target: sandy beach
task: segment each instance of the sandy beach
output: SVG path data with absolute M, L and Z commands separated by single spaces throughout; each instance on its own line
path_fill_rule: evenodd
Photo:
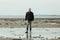
M 32 23 L 32 27 L 35 28 L 33 27 L 39 28 L 37 27 L 42 28 L 60 28 L 60 18 L 35 18 L 35 19 Z M 21 27 L 25 28 L 26 26 L 25 24 L 25 20 L 24 19 L 14 18 L 0 18 L 0 29 L 2 27 L 6 27 L 4 28 L 9 27 L 10 28 L 19 27 L 20 28 Z
M 35 18 L 35 19 L 32 23 L 32 28 L 60 28 L 60 18 Z M 22 18 L 0 18 L 0 28 L 26 28 L 25 20 Z M 0 37 L 0 40 L 16 40 L 14 39 L 16 38 L 6 38 Z M 17 40 L 28 40 L 25 38 L 23 39 L 16 39 Z M 60 39 L 48 39 L 51 40 L 60 40 Z M 33 39 L 32 38 L 32 40 L 33 40 Z M 34 38 L 34 40 L 35 40 L 35 39 Z M 38 39 L 37 38 L 37 40 L 38 40 Z

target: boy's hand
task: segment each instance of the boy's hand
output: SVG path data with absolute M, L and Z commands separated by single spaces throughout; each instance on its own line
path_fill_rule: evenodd
M 26 26 L 28 22 L 26 21 L 28 20 L 25 20 L 25 24 Z

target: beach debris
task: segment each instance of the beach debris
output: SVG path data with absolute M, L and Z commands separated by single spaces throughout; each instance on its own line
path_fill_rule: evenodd
M 38 36 L 34 36 L 36 37 L 32 37 L 35 38 L 41 38 Z
M 38 36 L 33 36 L 33 38 L 40 38 L 42 36 L 40 35 Z
M 12 39 L 15 40 L 23 40 L 21 39 Z
M 60 37 L 57 38 L 60 39 Z

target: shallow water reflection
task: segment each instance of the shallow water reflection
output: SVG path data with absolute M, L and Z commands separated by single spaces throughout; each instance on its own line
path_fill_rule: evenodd
M 47 39 L 56 38 L 60 37 L 60 28 L 32 28 L 32 33 L 28 33 L 28 34 L 25 33 L 26 29 L 24 28 L 0 28 L 0 37 L 8 38 L 6 37 L 11 38 L 23 38 L 21 39 L 26 38 L 28 39 L 26 40 L 31 39 L 29 40 L 34 39 L 35 40 L 36 39 L 40 39 L 38 40 L 43 39 Z

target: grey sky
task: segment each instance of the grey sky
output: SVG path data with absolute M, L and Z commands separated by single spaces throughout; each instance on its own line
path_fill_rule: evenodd
M 32 8 L 32 11 L 36 14 L 42 14 L 40 15 L 44 14 L 43 15 L 47 14 L 50 15 L 48 14 L 53 15 L 60 15 L 60 0 L 0 0 L 0 15 L 24 15 L 25 13 L 28 9 L 28 8 Z

